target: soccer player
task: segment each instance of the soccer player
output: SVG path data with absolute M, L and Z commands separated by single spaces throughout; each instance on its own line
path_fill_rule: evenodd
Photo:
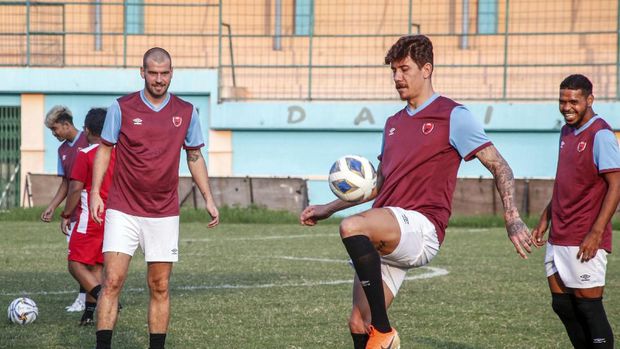
M 559 109 L 565 120 L 560 136 L 558 164 L 552 197 L 531 235 L 537 247 L 546 245 L 545 267 L 552 299 L 552 308 L 564 325 L 570 340 L 575 348 L 614 348 L 614 337 L 602 301 L 606 274 L 607 254 L 611 253 L 612 241 L 611 219 L 620 201 L 620 152 L 618 141 L 607 122 L 593 111 L 592 83 L 584 75 L 570 75 L 561 82 L 559 93 Z M 542 239 L 550 224 L 549 241 Z
M 45 210 L 41 213 L 41 220 L 48 223 L 52 220 L 55 209 L 60 205 L 67 195 L 72 167 L 77 154 L 80 150 L 89 146 L 86 135 L 74 127 L 72 112 L 65 106 L 56 105 L 46 115 L 45 120 L 45 124 L 56 138 L 63 143 L 58 147 L 58 163 L 57 167 L 58 175 L 63 178 L 54 197 Z M 71 312 L 78 312 L 84 310 L 85 306 L 86 291 L 80 285 L 80 292 L 72 304 L 66 307 L 66 311 Z M 74 215 L 70 221 L 75 222 L 76 218 Z M 67 242 L 71 237 L 67 235 Z
M 400 338 L 388 319 L 387 310 L 402 284 L 407 270 L 428 264 L 438 252 L 443 241 L 451 209 L 451 202 L 461 161 L 476 158 L 492 173 L 504 208 L 504 218 L 509 238 L 522 258 L 526 258 L 531 249 L 530 233 L 520 217 L 514 201 L 514 180 L 512 170 L 485 134 L 482 126 L 465 107 L 435 92 L 431 80 L 433 69 L 433 50 L 431 40 L 423 35 L 402 36 L 391 48 L 385 58 L 385 64 L 390 65 L 396 89 L 401 99 L 407 102 L 407 106 L 389 118 L 385 125 L 375 193 L 367 201 L 374 199 L 372 208 L 344 219 L 340 226 L 340 236 L 353 264 L 356 274 L 353 287 L 353 305 L 349 320 L 349 326 L 355 348 L 392 349 L 400 347 Z M 307 207 L 300 215 L 301 224 L 311 226 L 339 211 L 361 203 L 336 200 L 326 204 Z
M 200 149 L 204 144 L 197 112 L 193 105 L 167 92 L 173 73 L 171 58 L 168 52 L 161 48 L 155 47 L 145 52 L 140 73 L 145 82 L 143 90 L 119 98 L 109 107 L 102 135 L 102 143 L 99 147 L 95 161 L 91 197 L 91 214 L 98 223 L 102 220 L 103 205 L 100 195 L 101 184 L 114 144 L 117 157 L 112 184 L 109 192 L 105 221 L 105 232 L 103 245 L 104 261 L 104 281 L 97 308 L 97 349 L 110 348 L 113 328 L 116 320 L 118 298 L 127 275 L 129 263 L 138 245 L 143 249 L 147 265 L 147 280 L 150 291 L 148 318 L 151 349 L 164 348 L 170 312 L 169 281 L 173 262 L 178 261 L 179 208 L 178 189 L 180 150 L 185 147 L 189 170 L 206 203 L 206 210 L 212 218 L 207 227 L 215 227 L 219 222 L 219 214 L 211 193 L 207 168 Z
M 103 276 L 103 258 L 102 249 L 104 229 L 103 225 L 95 223 L 90 216 L 88 195 L 91 189 L 93 165 L 97 148 L 100 142 L 100 136 L 106 116 L 106 110 L 102 108 L 93 108 L 86 114 L 84 132 L 87 136 L 90 146 L 81 150 L 78 154 L 73 167 L 65 207 L 61 214 L 61 230 L 69 234 L 69 229 L 73 229 L 68 250 L 68 269 L 72 275 L 88 293 L 86 298 L 85 309 L 79 324 L 81 326 L 94 325 L 94 312 Z M 101 186 L 100 193 L 105 204 L 114 166 L 114 152 L 112 152 L 109 166 Z M 78 218 L 76 224 L 71 225 L 70 220 L 74 211 Z

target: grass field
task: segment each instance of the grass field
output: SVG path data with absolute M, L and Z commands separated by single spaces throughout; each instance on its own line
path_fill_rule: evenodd
M 309 229 L 293 224 L 222 224 L 216 229 L 207 231 L 201 221 L 181 225 L 180 262 L 175 265 L 172 280 L 172 316 L 166 348 L 351 348 L 346 322 L 349 309 L 352 271 L 346 262 L 346 254 L 338 237 L 336 224 L 326 224 Z M 400 332 L 404 348 L 571 348 L 562 326 L 552 311 L 542 263 L 544 250 L 538 250 L 526 261 L 518 259 L 502 228 L 450 228 L 441 251 L 429 267 L 411 271 L 412 280 L 406 281 L 390 311 L 393 324 Z M 23 295 L 33 298 L 39 306 L 39 318 L 31 325 L 19 326 L 0 321 L 0 348 L 94 348 L 94 327 L 82 328 L 77 326 L 80 314 L 66 313 L 63 308 L 74 300 L 76 285 L 66 270 L 66 244 L 57 229 L 57 223 L 2 221 L 0 225 L 0 303 L 5 307 L 16 297 Z M 121 300 L 124 306 L 113 337 L 115 348 L 144 348 L 148 346 L 146 320 L 147 294 L 145 282 L 145 264 L 141 253 L 136 253 Z M 610 255 L 605 303 L 612 327 L 620 334 L 620 266 L 615 255 Z

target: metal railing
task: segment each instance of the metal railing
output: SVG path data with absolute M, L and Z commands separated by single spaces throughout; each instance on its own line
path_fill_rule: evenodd
M 561 0 L 439 0 L 435 1 L 407 0 L 384 2 L 361 0 L 353 3 L 342 0 L 278 0 L 225 2 L 221 1 L 169 0 L 165 2 L 147 2 L 142 0 L 65 2 L 49 1 L 0 1 L 0 66 L 115 67 L 136 67 L 140 65 L 143 52 L 151 46 L 161 46 L 171 51 L 175 68 L 211 68 L 219 70 L 220 99 L 253 100 L 392 100 L 396 98 L 389 69 L 382 64 L 386 51 L 400 36 L 420 32 L 433 39 L 435 54 L 434 84 L 438 90 L 461 100 L 520 101 L 557 99 L 557 84 L 570 73 L 582 73 L 593 79 L 597 100 L 620 100 L 620 0 L 565 1 Z

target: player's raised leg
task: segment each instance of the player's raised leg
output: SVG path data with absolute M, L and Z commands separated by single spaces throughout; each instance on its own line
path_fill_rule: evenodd
M 150 300 L 149 305 L 148 320 L 150 336 L 150 349 L 163 349 L 169 322 L 170 309 L 169 282 L 173 263 L 169 262 L 149 262 L 147 279 L 150 292 Z
M 121 252 L 104 252 L 104 275 L 103 286 L 99 295 L 97 315 L 97 349 L 107 349 L 111 348 L 112 332 L 117 318 L 119 297 L 126 278 L 128 269 L 132 256 Z
M 400 240 L 400 228 L 397 221 L 389 209 L 376 208 L 349 217 L 343 220 L 340 226 L 340 235 L 354 266 L 370 310 L 371 318 L 371 329 L 367 348 L 371 348 L 389 345 L 394 337 L 393 345 L 398 338 L 396 331 L 391 327 L 388 317 L 381 271 L 381 256 L 393 252 Z M 390 338 L 385 344 L 383 340 L 378 341 L 386 335 Z M 387 346 L 387 348 L 397 348 L 397 346 Z

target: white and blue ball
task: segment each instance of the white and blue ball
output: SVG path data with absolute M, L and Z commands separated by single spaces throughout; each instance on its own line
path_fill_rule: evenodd
M 19 297 L 11 302 L 8 308 L 8 320 L 16 324 L 25 325 L 31 323 L 37 319 L 38 313 L 38 308 L 36 304 L 32 299 L 25 297 Z
M 330 188 L 335 195 L 342 200 L 350 202 L 354 202 L 364 200 L 370 197 L 376 185 L 377 175 L 373 166 L 369 160 L 361 156 L 355 155 L 345 155 L 337 160 L 331 167 L 328 179 Z

